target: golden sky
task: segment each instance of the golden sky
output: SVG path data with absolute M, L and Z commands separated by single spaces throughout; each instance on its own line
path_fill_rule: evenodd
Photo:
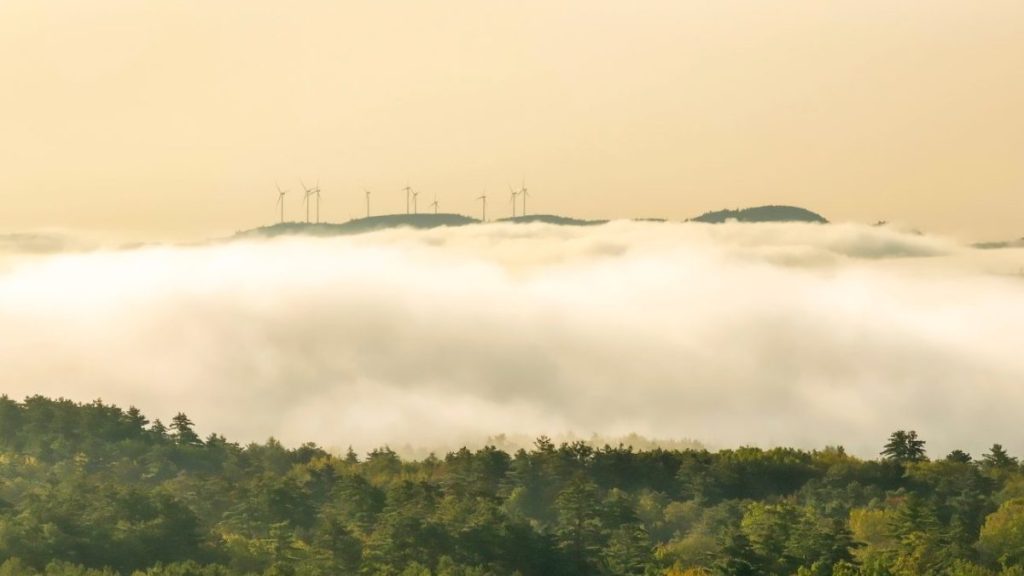
M 491 215 L 508 214 L 507 186 L 526 177 L 532 210 L 591 218 L 650 217 L 681 219 L 713 209 L 771 203 L 799 204 L 839 221 L 890 220 L 966 238 L 1011 239 L 1024 234 L 1024 2 L 1013 1 L 487 0 L 270 1 L 266 0 L 0 0 L 0 231 L 64 227 L 163 238 L 198 238 L 275 221 L 275 181 L 292 190 L 286 216 L 299 217 L 298 179 L 321 182 L 324 219 L 341 221 L 364 213 L 362 188 L 373 189 L 375 213 L 403 211 L 406 182 L 421 191 L 421 207 L 438 197 L 442 211 L 478 214 L 477 195 L 492 193 Z

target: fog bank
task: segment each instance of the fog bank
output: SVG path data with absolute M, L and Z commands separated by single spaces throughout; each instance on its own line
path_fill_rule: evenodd
M 995 441 L 1024 455 L 1019 423 L 1024 399 L 1024 250 L 978 251 L 945 239 L 865 226 L 787 224 L 721 225 L 615 222 L 604 226 L 487 225 L 425 231 L 391 230 L 350 237 L 253 240 L 189 247 L 159 246 L 130 250 L 40 255 L 0 254 L 0 391 L 17 398 L 35 394 L 136 405 L 152 418 L 188 412 L 203 434 L 215 431 L 242 442 L 274 436 L 291 445 L 310 440 L 329 447 L 365 450 L 381 444 L 448 447 L 497 435 L 563 434 L 692 438 L 714 447 L 782 444 L 815 447 L 839 443 L 862 455 L 874 455 L 891 430 L 917 428 L 936 457 L 957 446 L 978 453 Z

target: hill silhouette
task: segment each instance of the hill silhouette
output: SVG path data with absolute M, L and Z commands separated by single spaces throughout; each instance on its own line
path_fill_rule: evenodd
M 264 236 L 271 237 L 300 234 L 318 236 L 327 236 L 363 233 L 386 229 L 405 227 L 419 229 L 428 229 L 446 226 L 460 226 L 479 222 L 479 220 L 462 215 L 441 213 L 443 214 L 396 214 L 366 217 L 352 220 L 342 223 L 323 223 L 285 222 L 240 232 L 236 236 L 244 237 L 253 236 Z
M 558 225 L 582 226 L 603 224 L 609 222 L 606 220 L 585 220 L 555 215 L 545 214 L 530 215 L 499 219 L 498 222 L 509 223 L 533 223 L 537 222 Z
M 459 226 L 482 223 L 477 219 L 457 214 L 392 214 L 355 219 L 342 223 L 322 223 L 284 222 L 239 232 L 234 236 L 243 238 L 256 236 L 271 237 L 294 235 L 329 236 L 365 233 L 380 230 L 405 227 L 417 229 L 428 229 L 447 226 Z M 531 223 L 538 222 L 556 225 L 579 226 L 595 225 L 607 223 L 603 220 L 585 220 L 553 215 L 538 214 L 496 220 L 501 223 Z
M 803 208 L 783 205 L 769 205 L 735 210 L 723 210 L 705 213 L 689 221 L 711 223 L 723 223 L 731 220 L 754 223 L 761 222 L 799 222 L 828 223 L 828 220 L 819 214 Z
M 296 235 L 328 236 L 356 234 L 388 229 L 405 227 L 417 229 L 428 229 L 447 226 L 460 226 L 483 223 L 475 218 L 452 213 L 428 214 L 393 214 L 354 219 L 343 223 L 322 223 L 284 222 L 239 232 L 234 236 L 243 238 L 256 236 L 269 237 Z M 828 223 L 824 217 L 807 209 L 790 206 L 762 206 L 735 210 L 724 210 L 709 212 L 687 221 L 707 223 L 721 223 L 731 220 L 753 223 L 760 222 L 803 222 Z M 538 223 L 566 226 L 588 226 L 606 224 L 608 220 L 587 220 L 551 214 L 534 214 L 494 220 L 494 222 L 519 224 Z M 665 222 L 668 220 L 653 218 L 633 219 L 648 222 Z
M 70 238 L 54 234 L 26 233 L 15 233 L 13 234 L 0 234 L 0 253 L 9 252 L 15 253 L 44 254 L 63 252 L 81 248 L 80 246 L 76 246 Z
M 980 249 L 984 249 L 988 250 L 993 249 L 1018 248 L 1024 248 L 1024 237 L 1017 240 L 996 242 L 982 242 L 974 244 L 973 247 Z

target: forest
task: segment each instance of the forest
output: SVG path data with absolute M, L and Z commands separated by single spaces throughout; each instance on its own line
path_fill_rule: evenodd
M 273 439 L 243 446 L 215 434 L 201 439 L 189 417 L 180 413 L 169 422 L 149 421 L 138 409 L 39 397 L 18 401 L 0 397 L 0 576 L 307 576 L 330 575 L 463 576 L 506 575 L 788 575 L 811 576 L 896 575 L 1024 576 L 1024 477 L 1019 462 L 997 443 L 976 458 L 960 450 L 934 456 L 914 431 L 897 431 L 879 441 L 879 457 L 862 460 L 835 446 L 812 450 L 746 447 L 718 450 L 636 450 L 626 445 L 594 447 L 582 442 L 559 444 L 541 436 L 532 448 L 510 454 L 490 446 L 407 462 L 386 446 L 362 454 L 334 454 L 311 443 L 290 449 Z

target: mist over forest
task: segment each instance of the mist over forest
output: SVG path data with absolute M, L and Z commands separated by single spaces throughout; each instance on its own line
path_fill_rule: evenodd
M 293 447 L 310 440 L 336 451 L 392 446 L 414 455 L 483 444 L 490 437 L 620 438 L 632 434 L 654 439 L 694 441 L 710 447 L 842 445 L 857 455 L 877 453 L 877 439 L 894 429 L 915 428 L 939 451 L 957 448 L 979 451 L 996 441 L 1024 453 L 1018 432 L 1024 370 L 1019 334 L 1024 321 L 1024 250 L 978 250 L 947 238 L 852 224 L 685 224 L 618 221 L 590 227 L 496 224 L 427 230 L 393 229 L 346 237 L 291 237 L 69 252 L 30 236 L 21 250 L 12 239 L 0 255 L 0 355 L 5 393 L 16 399 L 35 394 L 136 405 L 153 417 L 170 418 L 169 406 L 195 417 L 203 434 L 218 432 L 244 443 L 274 437 Z

